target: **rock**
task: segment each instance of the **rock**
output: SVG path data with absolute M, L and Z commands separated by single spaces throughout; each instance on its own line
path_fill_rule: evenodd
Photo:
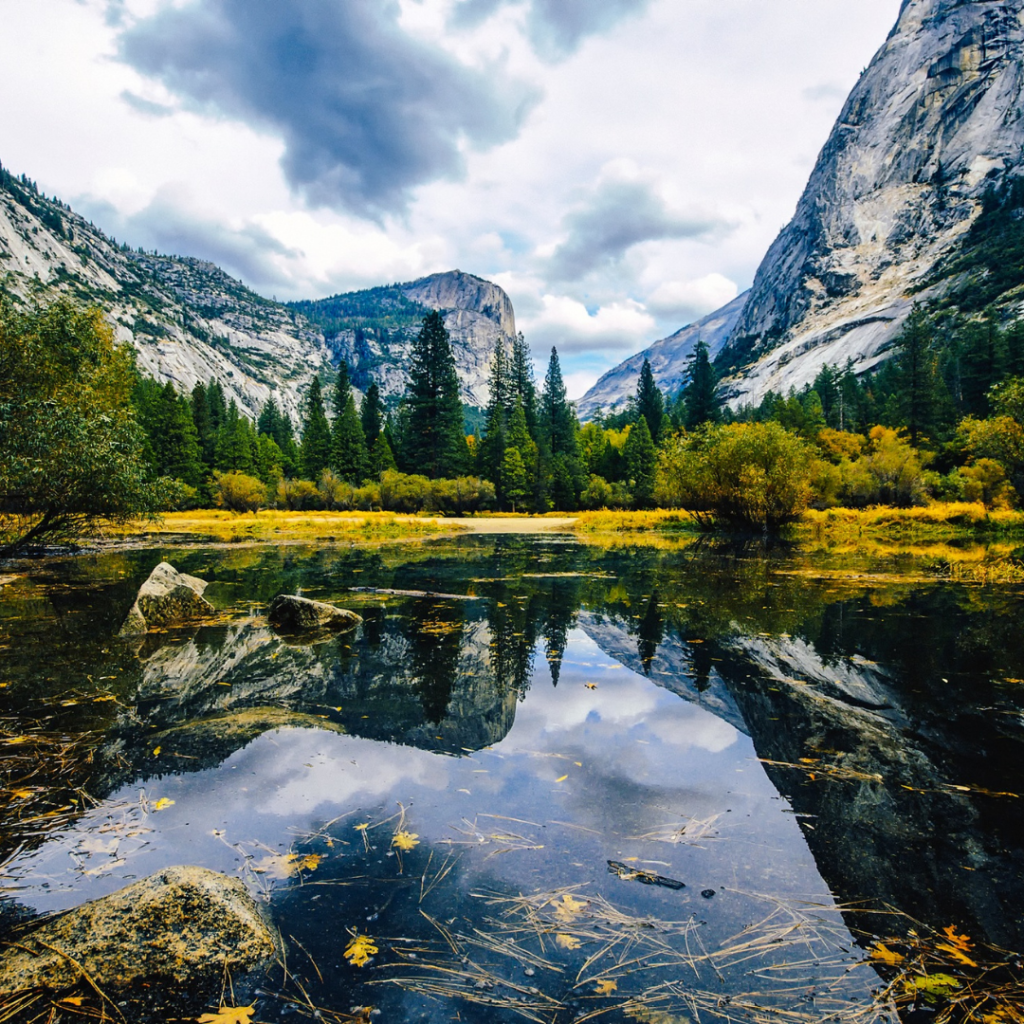
M 141 588 L 135 602 L 119 632 L 119 636 L 127 637 L 145 634 L 151 628 L 188 623 L 215 614 L 215 609 L 202 595 L 208 585 L 205 581 L 179 572 L 167 562 L 162 562 L 153 571 Z
M 285 633 L 299 633 L 320 630 L 344 630 L 353 628 L 362 622 L 362 618 L 354 612 L 336 607 L 328 603 L 315 601 L 294 595 L 281 594 L 274 598 L 268 609 L 268 620 L 277 631 Z
M 38 927 L 0 955 L 0 996 L 31 989 L 60 990 L 79 984 L 85 973 L 104 993 L 122 992 L 145 982 L 149 987 L 162 984 L 197 996 L 208 985 L 219 985 L 227 970 L 234 978 L 267 965 L 277 952 L 277 939 L 242 882 L 199 866 L 170 867 L 115 893 L 83 905 Z

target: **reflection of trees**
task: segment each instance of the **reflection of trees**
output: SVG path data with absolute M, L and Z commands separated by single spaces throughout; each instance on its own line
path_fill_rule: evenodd
M 650 598 L 645 612 L 637 625 L 637 640 L 638 652 L 645 674 L 649 676 L 652 662 L 657 652 L 658 647 L 664 638 L 663 620 L 658 607 L 658 593 L 655 591 Z
M 551 673 L 553 685 L 557 686 L 562 660 L 567 643 L 567 632 L 575 625 L 579 603 L 576 587 L 552 587 L 543 629 L 545 645 L 545 653 Z
M 439 724 L 445 717 L 455 684 L 463 638 L 463 614 L 456 602 L 436 603 L 429 601 L 414 601 L 412 616 L 415 627 L 411 637 L 411 657 L 413 674 L 417 684 L 425 717 L 431 724 Z

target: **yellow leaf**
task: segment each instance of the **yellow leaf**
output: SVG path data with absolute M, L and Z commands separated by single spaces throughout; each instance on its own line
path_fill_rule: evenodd
M 74 1006 L 82 1006 L 85 997 L 79 996 L 68 996 L 61 999 L 59 1003 Z
M 315 870 L 322 859 L 322 855 L 312 854 L 303 855 L 292 853 L 291 854 L 273 855 L 264 858 L 253 866 L 254 871 L 261 874 L 266 874 L 271 878 L 286 879 L 304 870 L 310 871 Z
M 608 979 L 596 981 L 595 993 L 599 995 L 609 995 L 617 990 L 617 981 Z
M 354 829 L 358 831 L 365 831 L 369 827 L 369 823 L 362 823 L 354 825 Z
M 977 968 L 978 964 L 965 954 L 962 949 L 952 945 L 943 943 L 938 943 L 936 948 L 950 954 L 957 961 L 973 968 Z
M 943 929 L 943 933 L 949 942 L 964 951 L 969 951 L 972 947 L 972 942 L 967 935 L 960 934 L 958 935 L 954 926 L 950 925 Z
M 561 902 L 555 904 L 555 910 L 556 916 L 560 921 L 570 922 L 588 906 L 587 902 L 582 900 L 577 900 L 567 893 L 563 895 Z
M 908 989 L 915 990 L 924 996 L 927 1000 L 932 999 L 947 998 L 953 995 L 957 989 L 961 988 L 961 982 L 953 976 L 945 973 L 936 973 L 931 975 L 917 976 L 910 980 L 907 984 Z
M 12 745 L 17 745 L 29 742 L 30 737 L 26 735 L 20 735 L 22 736 L 7 737 L 3 737 L 3 742 Z
M 217 1013 L 206 1013 L 198 1018 L 199 1024 L 250 1024 L 252 1016 L 255 1010 L 255 1005 L 244 1007 L 229 1007 L 221 1006 Z
M 379 951 L 373 940 L 368 935 L 354 937 L 344 951 L 344 957 L 350 961 L 353 966 L 362 967 Z
M 101 702 L 116 701 L 116 695 L 105 695 L 94 698 L 93 702 Z
M 409 851 L 419 844 L 417 834 L 402 830 L 395 833 L 392 840 L 392 846 L 404 851 Z
M 151 806 L 154 811 L 161 811 L 175 805 L 175 800 L 164 797 L 159 799 Z
M 585 683 L 586 688 L 591 689 L 589 690 L 594 690 L 596 689 L 598 684 L 594 683 Z
M 153 749 L 153 756 L 159 756 L 162 750 L 162 746 L 158 746 Z
M 568 778 L 568 775 L 564 775 L 554 780 L 557 782 L 555 783 L 560 783 L 564 781 Z
M 904 961 L 904 956 L 898 952 L 891 950 L 882 942 L 878 942 L 870 951 L 870 958 L 890 964 L 897 964 Z
M 574 950 L 580 948 L 581 944 L 580 940 L 568 934 L 562 933 L 556 934 L 556 943 L 561 947 L 570 950 Z
M 12 792 L 12 798 L 20 800 L 27 799 L 33 796 L 34 791 L 30 789 L 19 789 Z

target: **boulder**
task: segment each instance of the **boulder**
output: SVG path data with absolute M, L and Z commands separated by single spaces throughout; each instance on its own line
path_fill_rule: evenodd
M 167 562 L 162 562 L 152 572 L 141 588 L 135 602 L 119 632 L 124 637 L 143 635 L 150 629 L 158 627 L 183 624 L 215 614 L 215 608 L 202 596 L 207 586 L 206 581 L 179 572 Z
M 298 633 L 329 630 L 339 631 L 353 628 L 362 622 L 362 618 L 357 614 L 348 610 L 338 608 L 328 603 L 315 601 L 298 596 L 281 594 L 274 598 L 268 609 L 268 620 L 274 629 L 283 633 Z
M 267 965 L 277 952 L 277 939 L 241 881 L 199 866 L 170 867 L 112 894 L 69 911 L 21 937 L 0 955 L 0 996 L 36 989 L 59 991 L 90 980 L 106 993 L 123 993 L 137 986 L 200 993 L 211 985 L 218 985 L 227 972 L 239 977 Z

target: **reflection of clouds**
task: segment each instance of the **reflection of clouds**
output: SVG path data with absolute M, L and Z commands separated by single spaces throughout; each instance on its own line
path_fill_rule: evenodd
M 444 789 L 448 782 L 447 766 L 442 758 L 422 750 L 353 737 L 316 733 L 316 750 L 311 752 L 310 731 L 303 729 L 285 729 L 266 734 L 228 762 L 244 778 L 251 772 L 258 776 L 260 786 L 250 794 L 248 802 L 255 813 L 292 818 L 295 814 L 311 814 L 319 808 L 363 804 L 376 801 L 406 787 Z M 218 788 L 207 778 L 198 787 L 213 796 Z

